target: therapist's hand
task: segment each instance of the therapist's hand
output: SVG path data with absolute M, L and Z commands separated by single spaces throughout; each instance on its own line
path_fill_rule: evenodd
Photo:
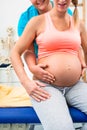
M 37 66 L 36 64 L 33 68 L 33 73 L 35 78 L 36 76 L 36 79 L 43 81 L 47 83 L 53 83 L 55 80 L 55 78 L 52 74 L 45 70 L 48 66 L 47 65 L 39 64 Z
M 81 74 L 83 81 L 87 83 L 87 78 L 86 77 L 87 73 L 86 75 L 87 69 L 87 68 L 83 68 L 82 71 L 82 76 Z

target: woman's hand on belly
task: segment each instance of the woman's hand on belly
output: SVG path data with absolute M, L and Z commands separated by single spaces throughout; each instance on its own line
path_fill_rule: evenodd
M 50 98 L 50 94 L 45 90 L 43 89 L 45 86 L 45 84 L 40 82 L 41 81 L 33 80 L 31 82 L 30 80 L 27 84 L 26 82 L 27 86 L 26 88 L 28 88 L 26 90 L 29 95 L 34 99 L 39 102 L 42 101 L 44 101 Z
M 53 83 L 55 80 L 55 78 L 52 74 L 45 70 L 46 69 L 48 68 L 48 65 L 44 64 L 39 64 L 34 66 L 33 65 L 33 70 L 34 78 L 38 79 L 39 80 L 43 81 L 47 83 Z

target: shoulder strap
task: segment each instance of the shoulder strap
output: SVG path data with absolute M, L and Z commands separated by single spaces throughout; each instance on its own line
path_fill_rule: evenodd
M 51 29 L 53 25 L 50 17 L 49 12 L 45 13 L 46 25 L 46 29 Z

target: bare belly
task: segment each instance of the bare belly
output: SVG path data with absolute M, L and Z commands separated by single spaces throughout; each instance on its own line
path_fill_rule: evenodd
M 75 84 L 79 80 L 81 73 L 81 64 L 79 59 L 76 55 L 68 53 L 56 53 L 54 54 L 49 56 L 41 59 L 37 62 L 40 63 L 46 64 L 48 65 L 48 69 L 47 67 L 46 70 L 53 74 L 55 76 L 56 80 L 53 84 L 57 86 L 64 87 L 68 86 L 66 87 L 68 87 Z

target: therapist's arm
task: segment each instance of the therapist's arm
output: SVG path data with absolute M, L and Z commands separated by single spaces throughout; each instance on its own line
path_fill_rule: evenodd
M 55 79 L 53 75 L 46 71 L 45 72 L 45 68 L 49 67 L 45 64 L 37 64 L 36 55 L 35 57 L 34 48 L 32 45 L 31 49 L 27 50 L 24 54 L 24 58 L 27 65 L 30 71 L 33 73 L 34 77 L 34 78 L 44 81 L 48 83 L 51 83 L 55 81 Z

